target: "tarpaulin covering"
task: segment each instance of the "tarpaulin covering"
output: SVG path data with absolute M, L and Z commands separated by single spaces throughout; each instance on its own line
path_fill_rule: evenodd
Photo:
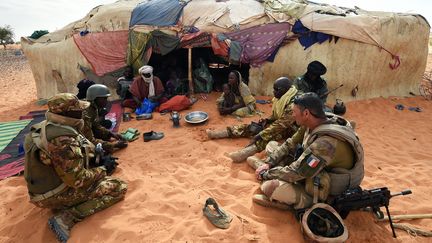
M 150 1 L 143 2 L 136 6 L 132 12 L 129 26 L 140 25 L 166 26 L 175 25 L 182 13 L 182 11 L 184 6 L 183 2 L 182 4 L 177 0 L 154 0 Z
M 158 53 L 162 55 L 166 55 L 167 54 L 176 48 L 180 42 L 180 39 L 176 36 L 170 35 L 163 32 L 159 30 L 155 30 L 151 32 L 151 37 L 149 41 L 148 45 L 151 45 L 153 48 L 153 52 Z
M 304 48 L 305 50 L 311 46 L 316 43 L 320 43 L 320 44 L 332 38 L 330 35 L 319 32 L 310 31 L 309 29 L 304 26 L 303 25 L 300 20 L 297 20 L 293 26 L 292 28 L 292 32 L 299 35 L 298 39 L 301 44 Z
M 313 31 L 325 33 L 331 35 L 361 42 L 378 46 L 382 46 L 381 39 L 381 25 L 379 17 L 362 15 L 340 16 L 329 15 L 316 13 L 310 13 L 300 19 L 304 26 Z
M 221 56 L 226 57 L 228 56 L 229 48 L 227 44 L 223 41 L 219 40 L 216 34 L 212 34 L 211 39 L 211 44 L 213 51 L 214 54 L 217 55 Z
M 149 58 L 147 59 L 145 54 L 149 52 L 146 52 L 146 47 L 148 42 L 151 37 L 150 33 L 139 32 L 131 30 L 129 34 L 129 41 L 127 55 L 127 64 L 133 67 L 136 74 L 137 70 L 148 62 Z
M 225 35 L 232 40 L 240 42 L 242 47 L 241 62 L 244 63 L 249 63 L 253 66 L 257 67 L 264 63 L 281 43 L 291 28 L 291 25 L 287 23 L 279 23 L 275 24 L 269 24 L 261 26 L 246 29 L 230 33 L 226 33 Z
M 104 74 L 118 69 L 126 65 L 126 53 L 128 42 L 128 31 L 116 31 L 96 33 L 89 33 L 83 36 L 79 34 L 75 34 L 73 38 L 77 46 L 83 55 L 91 65 L 94 71 L 98 76 L 102 76 Z
M 206 32 L 200 32 L 202 31 L 194 33 L 188 34 L 183 35 L 180 40 L 180 44 L 179 44 L 178 48 L 186 48 L 205 47 L 209 47 L 211 44 L 210 39 L 211 41 L 211 34 Z

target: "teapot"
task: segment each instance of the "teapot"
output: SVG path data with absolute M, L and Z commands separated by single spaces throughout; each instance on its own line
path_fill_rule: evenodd
M 170 117 L 171 115 L 171 119 L 173 122 L 173 127 L 179 127 L 180 125 L 180 120 L 181 116 L 177 111 L 173 111 L 172 113 L 171 111 Z
M 346 107 L 341 99 L 336 99 L 336 103 L 333 108 L 333 113 L 337 115 L 344 115 L 346 112 Z

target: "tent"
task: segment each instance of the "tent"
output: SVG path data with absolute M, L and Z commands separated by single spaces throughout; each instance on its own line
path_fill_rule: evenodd
M 72 23 L 57 31 L 43 36 L 38 39 L 22 38 L 22 47 L 29 61 L 36 82 L 38 98 L 48 98 L 59 92 L 76 92 L 75 84 L 85 76 L 83 70 L 89 70 L 100 79 L 95 82 L 104 83 L 114 89 L 114 78 L 103 78 L 117 72 L 127 64 L 141 65 L 146 62 L 153 53 L 167 53 L 176 48 L 193 48 L 201 45 L 212 47 L 214 53 L 223 56 L 231 62 L 250 63 L 249 86 L 255 95 L 271 95 L 274 80 L 281 76 L 293 78 L 304 73 L 309 62 L 319 60 L 327 66 L 328 70 L 324 77 L 330 89 L 345 84 L 330 96 L 350 100 L 394 95 L 401 96 L 418 92 L 418 86 L 426 66 L 430 26 L 422 16 L 415 14 L 391 13 L 367 11 L 359 8 L 352 9 L 314 3 L 303 0 L 193 0 L 186 2 L 175 0 L 151 0 L 142 2 L 133 0 L 120 0 L 114 3 L 95 7 L 82 19 Z

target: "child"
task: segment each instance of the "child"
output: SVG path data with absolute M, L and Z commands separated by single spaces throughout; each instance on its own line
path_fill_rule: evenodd
M 222 107 L 226 108 L 230 108 L 235 105 L 236 96 L 235 96 L 234 92 L 231 91 L 231 85 L 227 83 L 223 85 L 224 99 L 224 100 L 222 103 Z
M 236 101 L 236 97 L 234 93 L 231 89 L 231 85 L 228 83 L 227 83 L 223 85 L 223 100 L 220 104 L 219 108 L 219 112 L 221 115 L 225 115 L 228 114 L 226 110 L 228 107 L 228 109 L 232 107 L 237 103 Z

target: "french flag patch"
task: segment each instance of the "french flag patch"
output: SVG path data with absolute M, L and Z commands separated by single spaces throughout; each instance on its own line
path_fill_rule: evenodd
M 315 168 L 317 165 L 318 167 L 318 165 L 320 161 L 318 158 L 313 155 L 312 155 L 308 158 L 307 162 L 308 166 L 312 168 Z

